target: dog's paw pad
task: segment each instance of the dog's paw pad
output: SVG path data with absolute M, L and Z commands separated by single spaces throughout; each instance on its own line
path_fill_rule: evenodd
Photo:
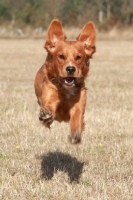
M 72 144 L 77 144 L 81 142 L 81 135 L 77 133 L 74 133 L 70 135 L 69 136 L 68 138 L 69 140 Z
M 49 126 L 52 122 L 53 121 L 52 112 L 46 109 L 41 109 L 39 115 L 39 120 L 43 122 L 48 128 Z

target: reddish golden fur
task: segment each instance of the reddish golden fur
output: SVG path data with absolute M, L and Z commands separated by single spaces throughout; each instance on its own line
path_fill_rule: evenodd
M 50 124 L 55 120 L 60 121 L 70 121 L 70 133 L 69 140 L 73 143 L 79 143 L 81 140 L 81 135 L 83 128 L 83 120 L 86 103 L 86 94 L 85 85 L 84 81 L 86 77 L 89 70 L 89 60 L 92 56 L 95 51 L 95 36 L 96 38 L 95 28 L 92 22 L 88 22 L 84 27 L 81 32 L 76 41 L 66 41 L 66 37 L 63 29 L 61 23 L 57 20 L 53 20 L 50 25 L 48 31 L 46 40 L 45 47 L 48 53 L 46 60 L 43 66 L 39 70 L 36 76 L 35 81 L 35 90 L 38 101 L 41 108 L 40 110 L 39 119 L 44 123 L 46 127 L 50 127 Z

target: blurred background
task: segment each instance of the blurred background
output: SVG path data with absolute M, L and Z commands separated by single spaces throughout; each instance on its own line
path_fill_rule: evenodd
M 54 18 L 58 18 L 62 22 L 63 26 L 67 29 L 71 37 L 74 37 L 75 29 L 81 29 L 87 21 L 91 20 L 95 23 L 97 30 L 99 38 L 118 38 L 133 39 L 133 0 L 97 0 L 56 0 L 58 1 L 52 0 L 0 0 L 0 37 L 3 38 L 26 37 L 44 37 L 47 28 L 49 24 Z

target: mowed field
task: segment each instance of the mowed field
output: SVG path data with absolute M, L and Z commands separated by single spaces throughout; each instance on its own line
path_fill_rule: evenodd
M 54 122 L 50 130 L 45 128 L 38 120 L 39 108 L 34 91 L 34 79 L 37 72 L 45 60 L 46 55 L 45 48 L 43 50 L 44 40 L 32 40 L 25 39 L 21 40 L 0 40 L 0 199 L 3 200 L 97 200 L 133 200 L 133 41 L 97 41 L 97 51 L 91 60 L 89 76 L 86 81 L 87 93 L 87 105 L 85 115 L 85 130 L 83 133 L 82 143 L 79 145 L 72 145 L 68 142 L 69 128 L 69 123 L 62 123 Z

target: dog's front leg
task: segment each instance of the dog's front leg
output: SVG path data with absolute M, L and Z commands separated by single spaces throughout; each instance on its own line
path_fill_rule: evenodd
M 85 90 L 82 90 L 81 92 L 81 96 L 79 102 L 75 104 L 73 108 L 70 111 L 70 124 L 71 134 L 69 135 L 69 139 L 72 144 L 75 144 L 80 143 L 81 139 L 81 134 L 83 130 L 84 126 L 84 114 L 86 103 L 86 94 Z
M 56 94 L 57 93 L 52 91 L 51 93 L 48 89 L 48 92 L 43 94 L 41 98 L 39 99 L 39 103 L 41 107 L 39 115 L 39 120 L 41 120 L 46 127 L 50 128 L 50 126 L 54 119 L 56 115 L 56 111 L 59 103 L 58 95 Z

